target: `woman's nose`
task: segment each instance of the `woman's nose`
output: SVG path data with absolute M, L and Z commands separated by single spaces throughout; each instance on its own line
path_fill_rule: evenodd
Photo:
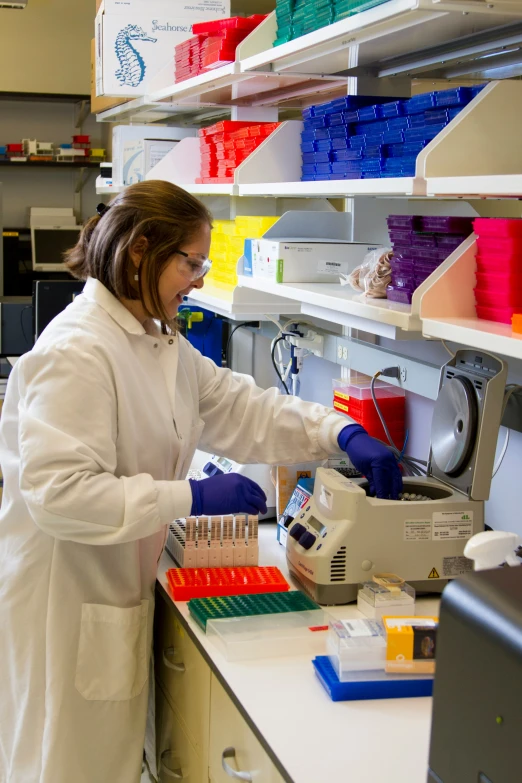
M 194 288 L 200 289 L 203 288 L 204 284 L 204 277 L 201 277 L 194 280 L 192 284 Z

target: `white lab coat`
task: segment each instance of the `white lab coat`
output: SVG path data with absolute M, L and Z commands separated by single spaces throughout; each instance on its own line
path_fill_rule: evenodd
M 346 422 L 326 407 L 279 395 L 275 389 L 264 391 L 204 358 L 182 337 L 151 335 L 102 284 L 90 278 L 82 294 L 45 331 L 32 351 L 21 358 L 11 373 L 0 425 L 0 462 L 5 480 L 0 520 L 0 782 L 7 783 L 135 783 L 139 782 L 146 720 L 155 577 L 168 523 L 191 512 L 191 490 L 184 478 L 197 445 L 240 462 L 286 463 L 320 459 L 338 451 L 337 436 Z

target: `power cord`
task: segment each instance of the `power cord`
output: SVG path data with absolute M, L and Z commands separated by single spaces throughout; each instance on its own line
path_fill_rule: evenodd
M 503 446 L 493 470 L 492 479 L 496 476 L 502 464 L 508 448 L 510 440 L 510 429 L 506 427 L 506 434 Z M 501 417 L 502 422 L 509 400 L 513 393 L 522 389 L 522 386 L 515 384 L 510 384 L 506 386 Z
M 290 395 L 290 392 L 286 383 L 285 379 L 281 373 L 279 369 L 275 360 L 275 350 L 281 341 L 285 340 L 285 336 L 279 336 L 273 341 L 271 351 L 271 355 L 272 363 L 279 380 L 287 395 Z
M 24 322 L 24 317 L 23 317 L 26 310 L 32 310 L 32 306 L 28 305 L 27 305 L 21 310 L 20 315 L 20 323 L 22 331 L 23 336 L 26 343 L 30 345 L 30 341 L 27 336 L 25 329 Z
M 235 332 L 241 328 L 248 327 L 259 327 L 260 323 L 259 321 L 249 321 L 247 322 L 243 322 L 235 326 L 232 330 L 228 338 L 225 350 L 224 357 L 224 361 L 225 367 L 229 367 L 229 352 L 233 336 L 234 336 Z

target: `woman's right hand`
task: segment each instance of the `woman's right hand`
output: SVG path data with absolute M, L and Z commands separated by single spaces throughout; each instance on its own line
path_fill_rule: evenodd
M 215 476 L 197 481 L 193 479 L 189 480 L 192 490 L 193 502 L 191 512 L 191 516 L 207 516 L 245 513 L 255 515 L 267 513 L 266 502 L 267 498 L 260 486 L 250 479 L 238 473 L 229 473 Z

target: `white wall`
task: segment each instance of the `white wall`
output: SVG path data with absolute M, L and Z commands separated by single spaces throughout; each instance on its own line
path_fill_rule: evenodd
M 0 91 L 90 94 L 90 43 L 94 35 L 95 0 L 30 0 L 25 10 L 0 9 Z

